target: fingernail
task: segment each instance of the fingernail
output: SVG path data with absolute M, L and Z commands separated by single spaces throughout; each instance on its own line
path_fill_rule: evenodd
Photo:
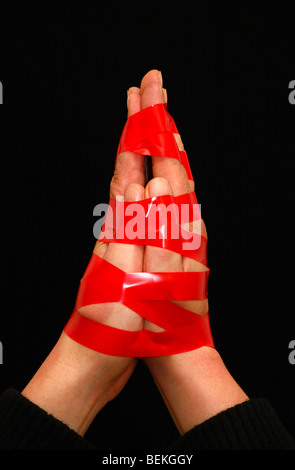
M 159 91 L 161 96 L 161 100 L 164 104 L 165 100 L 165 99 L 162 86 L 159 84 Z
M 158 78 L 161 88 L 163 85 L 163 79 L 161 71 L 158 71 Z
M 164 87 L 163 89 L 164 103 L 167 103 L 168 102 L 168 98 L 167 91 Z
M 171 194 L 171 189 L 169 184 L 167 180 L 163 178 L 158 177 L 151 180 L 148 184 L 148 191 L 149 197 L 153 197 L 167 194 Z
M 163 90 L 163 80 L 161 71 L 158 71 L 158 77 L 159 83 L 158 81 L 159 88 L 159 92 L 160 90 L 162 102 L 165 102 L 165 98 Z
M 125 192 L 125 200 L 130 202 L 131 201 L 138 201 L 142 199 L 143 199 L 143 190 L 144 189 L 140 188 L 134 184 L 132 184 L 128 186 Z

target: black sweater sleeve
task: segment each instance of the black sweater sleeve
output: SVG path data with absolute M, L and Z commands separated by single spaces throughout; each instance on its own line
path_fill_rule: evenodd
M 0 399 L 0 450 L 96 450 L 89 442 L 67 426 L 30 401 L 17 391 L 12 389 L 8 389 L 2 395 Z
M 274 410 L 268 401 L 264 399 L 253 399 L 225 411 L 197 426 L 178 439 L 171 447 L 170 451 L 189 450 L 234 450 L 243 449 L 248 450 L 295 449 L 295 443 L 282 424 Z M 58 420 L 24 397 L 17 390 L 7 389 L 0 398 L 0 450 L 96 450 L 96 447 Z
M 284 426 L 268 400 L 261 398 L 256 398 L 235 406 L 224 411 L 192 429 L 174 443 L 173 449 L 178 450 L 187 450 L 191 449 L 200 450 L 295 450 L 295 442 Z

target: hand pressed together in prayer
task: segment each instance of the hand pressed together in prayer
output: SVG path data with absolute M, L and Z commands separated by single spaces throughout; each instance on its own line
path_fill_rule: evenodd
M 63 331 L 56 345 L 23 391 L 23 395 L 69 426 L 83 436 L 96 415 L 105 405 L 116 397 L 128 381 L 139 359 L 135 357 L 123 357 L 107 354 L 89 348 L 73 340 Z M 150 371 L 155 382 L 181 435 L 209 418 L 230 407 L 249 399 L 232 377 L 225 366 L 219 354 L 214 347 L 203 346 L 198 348 L 174 354 L 142 358 Z M 124 151 L 117 156 L 115 171 L 110 184 L 110 197 L 114 199 L 119 196 L 124 196 L 124 201 L 133 202 L 164 195 L 171 195 L 175 197 L 195 191 L 193 180 L 189 179 L 183 165 L 179 160 L 162 156 L 152 156 L 152 179 L 146 182 L 145 171 L 145 156 L 136 154 L 130 151 Z M 201 272 L 209 270 L 205 264 L 182 254 L 156 246 L 139 244 L 113 242 L 109 243 L 99 239 L 94 248 L 94 254 L 127 273 L 162 273 Z M 147 330 L 160 333 L 162 328 L 119 302 L 106 302 L 83 306 L 78 312 L 85 317 L 108 326 L 128 331 Z M 152 70 L 143 77 L 140 87 L 131 87 L 127 93 L 128 118 L 144 109 L 159 103 L 167 103 L 167 92 L 163 87 L 162 74 L 156 70 Z M 172 300 L 173 304 L 203 317 L 208 311 L 208 299 L 200 300 Z M 198 229 L 203 237 L 207 238 L 205 223 L 201 221 Z M 175 133 L 175 140 L 180 151 L 184 150 L 180 135 Z

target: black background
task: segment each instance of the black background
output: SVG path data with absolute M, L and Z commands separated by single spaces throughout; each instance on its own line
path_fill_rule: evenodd
M 117 145 L 126 117 L 126 91 L 131 85 L 139 86 L 142 76 L 150 69 L 156 68 L 162 71 L 169 98 L 169 109 L 182 135 L 196 182 L 196 192 L 209 233 L 208 262 L 210 267 L 209 294 L 211 324 L 215 343 L 231 373 L 249 396 L 263 396 L 270 400 L 290 433 L 294 433 L 295 403 L 294 366 L 288 362 L 289 342 L 295 338 L 293 270 L 294 258 L 294 137 L 295 107 L 288 102 L 288 83 L 295 78 L 295 25 L 290 3 L 201 1 L 111 2 L 101 3 L 97 1 L 65 4 L 18 2 L 1 2 L 1 50 L 0 79 L 3 84 L 4 104 L 0 106 L 1 122 L 1 297 L 0 340 L 3 346 L 3 363 L 0 367 L 0 392 L 8 387 L 23 388 L 54 345 L 73 308 L 79 282 L 93 248 L 93 209 L 96 204 L 108 201 L 108 185 L 112 176 Z M 86 436 L 101 448 L 122 449 L 161 448 L 179 435 L 145 366 L 140 362 L 124 391 L 95 418 Z

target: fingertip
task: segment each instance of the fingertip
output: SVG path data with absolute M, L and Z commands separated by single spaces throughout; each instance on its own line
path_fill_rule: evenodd
M 107 250 L 108 244 L 98 239 L 95 245 L 93 252 L 98 256 L 102 258 L 104 258 L 105 254 Z
M 127 116 L 129 117 L 138 112 L 141 110 L 141 102 L 140 89 L 137 87 L 130 87 L 127 91 Z
M 167 91 L 164 87 L 163 89 L 164 103 L 167 104 L 168 102 L 168 96 Z
M 128 185 L 125 192 L 124 199 L 126 201 L 132 202 L 132 201 L 136 202 L 144 199 L 144 187 L 139 184 L 133 183 L 129 185 Z
M 146 74 L 143 78 L 141 82 L 140 92 L 141 94 L 141 104 L 142 110 L 150 106 L 160 103 L 165 103 L 165 97 L 163 89 L 163 81 L 161 72 L 157 70 L 152 70 Z
M 145 74 L 141 81 L 140 88 L 141 90 L 146 87 L 149 83 L 157 81 L 155 82 L 158 82 L 159 81 L 162 86 L 163 82 L 163 81 L 161 72 L 157 69 L 152 69 Z
M 173 194 L 169 183 L 165 178 L 160 177 L 156 177 L 149 181 L 147 185 L 146 186 L 146 195 L 148 198 L 153 197 L 169 194 Z

